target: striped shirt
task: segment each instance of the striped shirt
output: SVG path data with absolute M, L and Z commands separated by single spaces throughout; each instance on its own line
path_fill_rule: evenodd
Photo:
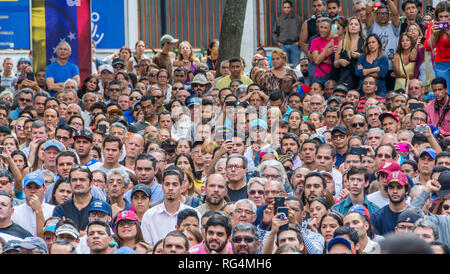
M 361 113 L 364 112 L 365 102 L 366 104 L 367 98 L 364 96 L 360 98 L 360 103 L 357 108 L 357 111 Z M 376 96 L 376 100 L 379 102 L 385 102 L 385 98 L 380 96 Z

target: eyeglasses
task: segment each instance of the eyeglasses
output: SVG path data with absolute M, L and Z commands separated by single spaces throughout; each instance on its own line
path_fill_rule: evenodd
M 380 16 L 385 16 L 389 15 L 389 12 L 377 12 L 376 14 Z
M 181 87 L 173 87 L 172 90 L 182 90 L 185 88 Z
M 249 193 L 251 195 L 255 195 L 257 192 L 259 195 L 263 195 L 264 194 L 264 190 L 250 190 Z
M 450 205 L 446 204 L 445 203 L 442 207 L 442 209 L 447 210 L 450 208 Z
M 241 243 L 243 241 L 246 243 L 251 243 L 255 241 L 255 238 L 248 236 L 244 237 L 233 237 L 232 240 L 233 243 Z
M 353 123 L 351 124 L 352 128 L 356 128 L 357 126 L 362 127 L 366 126 L 365 125 L 365 123 L 364 122 L 360 122 L 358 123 Z
M 120 221 L 118 225 L 120 227 L 124 227 L 125 225 L 129 226 L 136 225 L 136 221 L 128 220 L 122 220 L 124 221 Z
M 155 77 L 157 75 L 153 73 L 152 73 L 148 75 L 151 77 Z
M 123 69 L 124 67 L 125 66 L 118 64 L 120 65 L 114 65 L 113 68 L 118 69 Z
M 23 98 L 19 98 L 19 101 L 24 102 L 32 102 L 32 100 L 30 99 Z
M 273 175 L 267 174 L 263 174 L 262 177 L 268 179 L 272 179 L 274 180 L 279 179 L 282 177 L 279 175 Z
M 154 96 L 156 99 L 161 99 L 163 97 L 160 95 Z
M 384 158 L 388 159 L 392 158 L 392 155 L 388 154 L 377 154 L 376 157 L 379 158 Z
M 15 128 L 17 129 L 15 130 L 20 130 L 24 129 L 24 127 L 19 125 L 18 124 Z
M 119 91 L 122 89 L 118 88 L 110 88 L 109 91 Z
M 56 136 L 56 139 L 59 140 L 68 141 L 69 139 L 69 137 L 60 136 Z
M 229 165 L 225 168 L 232 170 L 230 169 L 240 169 L 244 167 L 241 165 Z
M 0 184 L 2 185 L 6 185 L 11 182 L 7 180 L 0 180 Z
M 347 136 L 342 134 L 340 135 L 332 135 L 332 139 L 337 140 L 335 139 L 341 138 L 339 139 L 343 139 Z
M 141 100 L 141 97 L 135 96 L 137 97 L 130 97 L 130 100 L 137 100 L 137 101 Z
M 98 211 L 93 211 L 88 214 L 92 217 L 97 217 L 102 218 L 106 216 L 106 213 Z

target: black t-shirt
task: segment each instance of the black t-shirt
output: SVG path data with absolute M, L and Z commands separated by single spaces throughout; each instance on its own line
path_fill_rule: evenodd
M 247 199 L 248 197 L 247 189 L 247 185 L 238 190 L 233 190 L 228 187 L 228 184 L 227 187 L 228 195 L 229 197 L 231 202 L 233 202 L 237 201 L 241 199 Z
M 13 224 L 5 228 L 0 228 L 0 232 L 7 234 L 23 239 L 27 237 L 31 237 L 33 236 L 30 232 L 19 225 L 14 223 L 11 223 Z
M 71 199 L 55 207 L 53 214 L 53 216 L 64 217 L 68 218 L 75 222 L 80 230 L 85 230 L 86 227 L 89 221 L 88 219 L 89 217 L 89 212 L 90 204 L 94 201 L 98 201 L 97 199 L 91 198 L 91 200 L 86 207 L 80 210 L 74 205 L 73 199 Z

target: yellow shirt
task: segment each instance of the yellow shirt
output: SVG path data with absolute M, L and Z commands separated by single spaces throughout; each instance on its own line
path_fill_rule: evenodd
M 230 76 L 227 76 L 221 79 L 216 83 L 216 87 L 220 89 L 227 88 L 231 87 L 230 86 L 231 80 Z M 248 85 L 252 84 L 253 82 L 250 78 L 245 76 L 241 76 L 240 80 L 241 80 L 243 84 Z

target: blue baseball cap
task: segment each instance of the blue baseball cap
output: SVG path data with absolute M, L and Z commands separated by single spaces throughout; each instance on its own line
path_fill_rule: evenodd
M 266 122 L 265 121 L 260 119 L 255 119 L 257 120 L 253 120 L 250 126 L 250 130 L 251 129 L 255 127 L 259 127 L 262 128 L 266 130 L 268 130 L 268 126 Z
M 136 254 L 135 250 L 132 249 L 126 246 L 124 246 L 114 251 L 113 254 Z
M 56 140 L 57 139 L 52 139 L 47 141 L 46 140 L 44 147 L 44 151 L 51 147 L 55 147 L 57 149 L 61 152 L 63 151 L 63 147 L 62 143 Z
M 200 105 L 201 103 L 201 101 L 199 97 L 190 97 L 186 99 L 186 104 L 185 102 L 186 107 L 189 107 L 193 105 Z
M 112 210 L 110 204 L 106 203 L 108 202 L 97 200 L 99 201 L 95 201 L 91 202 L 89 210 L 89 212 L 94 211 L 100 211 L 105 213 L 111 216 L 112 214 Z
M 310 137 L 311 139 L 320 141 L 323 144 L 327 143 L 326 142 L 326 140 L 324 136 L 319 134 L 312 134 Z
M 343 244 L 350 249 L 353 254 L 353 252 L 352 247 L 350 242 L 346 239 L 342 237 L 335 237 L 331 239 L 327 246 L 327 251 L 329 252 L 332 247 L 336 244 Z
M 18 66 L 19 66 L 21 62 L 25 61 L 29 63 L 31 65 L 32 63 L 30 58 L 26 57 L 23 57 L 19 58 L 17 65 Z
M 433 93 L 431 92 L 430 92 L 425 96 L 424 101 L 432 100 L 436 98 L 435 97 Z
M 28 184 L 33 183 L 38 184 L 36 185 L 41 186 L 45 185 L 45 180 L 41 173 L 39 171 L 35 171 L 27 174 L 23 180 L 23 186 L 24 188 L 28 186 Z
M 433 159 L 435 159 L 437 154 L 436 151 L 430 148 L 428 148 L 426 149 L 420 153 L 419 158 L 426 153 Z

